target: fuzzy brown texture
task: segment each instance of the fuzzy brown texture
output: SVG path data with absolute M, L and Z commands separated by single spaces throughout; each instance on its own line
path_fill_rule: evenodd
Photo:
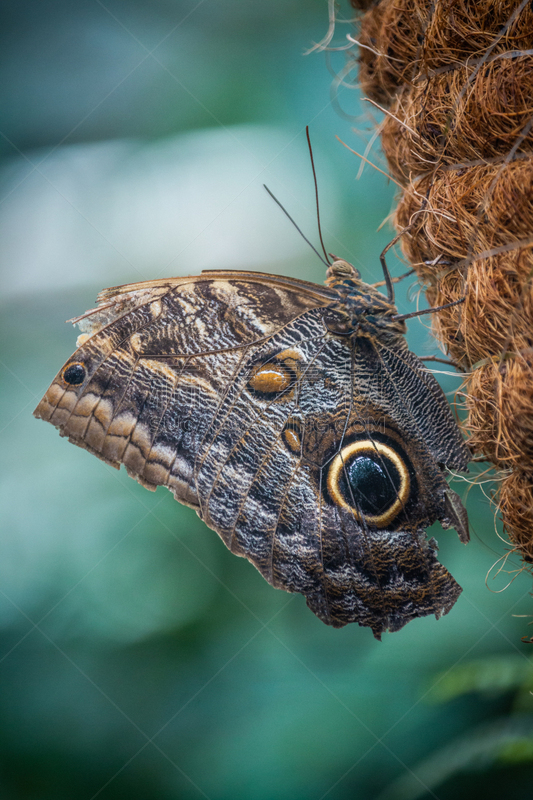
M 402 241 L 404 252 L 428 288 L 428 299 L 434 305 L 441 305 L 466 297 L 462 305 L 442 310 L 435 321 L 435 329 L 454 359 L 465 369 L 469 369 L 480 360 L 508 352 L 518 353 L 533 345 L 533 288 L 531 278 L 533 266 L 533 162 L 528 159 L 503 164 L 471 167 L 467 170 L 441 170 L 409 185 L 396 211 L 396 225 L 401 230 L 412 224 Z M 476 257 L 481 253 L 492 254 L 485 258 Z
M 533 394 L 533 348 L 498 361 L 485 364 L 475 370 L 469 382 L 469 391 L 466 402 L 469 413 L 470 444 L 475 449 L 486 454 L 493 463 L 504 469 L 521 469 L 525 461 L 533 461 L 533 418 L 531 414 L 531 405 Z
M 435 314 L 435 332 L 455 361 L 469 374 L 465 382 L 468 417 L 465 425 L 473 453 L 481 454 L 508 473 L 501 483 L 499 502 L 506 533 L 528 564 L 533 563 L 533 54 L 533 7 L 518 0 L 382 0 L 361 18 L 359 61 L 359 78 L 366 95 L 390 110 L 382 126 L 382 142 L 391 173 L 405 189 L 394 218 L 398 231 L 410 226 L 402 239 L 402 249 L 426 287 L 429 303 L 437 306 L 465 297 L 464 303 Z
M 499 506 L 504 524 L 504 529 L 512 542 L 521 554 L 525 562 L 530 566 L 533 562 L 533 555 L 531 551 L 531 532 L 533 528 L 533 474 L 516 469 L 502 483 L 499 495 Z
M 393 102 L 398 88 L 410 84 L 418 75 L 427 76 L 437 70 L 454 69 L 483 58 L 490 47 L 492 56 L 511 51 L 531 48 L 533 39 L 533 11 L 528 4 L 502 35 L 495 39 L 520 4 L 514 0 L 478 0 L 474 3 L 467 0 L 441 0 L 430 2 L 426 0 L 383 0 L 368 11 L 361 21 L 359 64 L 359 78 L 364 93 L 373 99 Z
M 533 115 L 533 60 L 531 56 L 517 58 L 497 58 L 480 69 L 473 67 L 464 67 L 425 78 L 399 91 L 394 106 L 394 117 L 387 117 L 382 132 L 382 144 L 388 156 L 391 174 L 404 184 L 413 176 L 433 170 L 442 166 L 462 164 L 473 161 L 497 159 L 513 150 L 518 154 L 530 153 L 533 147 L 533 133 L 531 122 Z

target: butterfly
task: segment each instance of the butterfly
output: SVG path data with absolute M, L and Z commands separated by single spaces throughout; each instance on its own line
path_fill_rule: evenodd
M 462 542 L 468 541 L 468 521 L 459 497 L 447 485 L 445 469 L 466 470 L 469 454 L 440 386 L 418 358 L 407 349 L 405 318 L 398 314 L 388 280 L 388 297 L 366 283 L 348 262 L 335 258 L 328 268 L 325 286 L 271 274 L 241 271 L 203 271 L 199 276 L 147 281 L 105 290 L 98 296 L 98 307 L 73 320 L 81 329 L 77 350 L 61 369 L 33 414 L 57 427 L 61 435 L 117 468 L 124 464 L 129 474 L 150 490 L 166 485 L 178 501 L 193 508 L 235 554 L 247 558 L 274 587 L 303 594 L 310 609 L 325 623 L 337 627 L 353 622 L 370 627 L 376 639 L 386 630 L 396 631 L 416 617 L 447 614 L 462 590 L 436 557 L 437 543 L 426 538 L 426 528 L 437 520 L 456 529 Z

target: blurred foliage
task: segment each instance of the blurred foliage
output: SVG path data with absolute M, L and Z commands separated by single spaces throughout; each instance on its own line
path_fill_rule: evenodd
M 512 655 L 487 657 L 455 666 L 435 676 L 429 691 L 429 699 L 437 703 L 447 702 L 471 693 L 496 697 L 505 695 L 510 712 L 485 722 L 451 741 L 412 768 L 412 774 L 403 775 L 379 795 L 379 800 L 417 800 L 434 791 L 441 785 L 464 772 L 485 773 L 492 769 L 507 765 L 530 765 L 533 761 L 533 660 L 517 653 Z
M 484 577 L 502 552 L 490 502 L 477 485 L 467 495 L 474 541 L 466 548 L 436 525 L 441 558 L 465 590 L 446 618 L 417 620 L 379 644 L 361 628 L 328 629 L 307 610 L 304 599 L 273 590 L 248 563 L 229 554 L 217 536 L 162 489 L 153 494 L 60 437 L 30 414 L 58 368 L 72 352 L 76 335 L 62 321 L 89 308 L 102 286 L 232 265 L 282 273 L 322 282 L 323 268 L 261 189 L 266 181 L 309 235 L 315 237 L 314 193 L 303 129 L 311 124 L 328 248 L 358 265 L 366 279 L 379 278 L 379 254 L 392 233 L 380 225 L 390 212 L 395 187 L 368 167 L 356 183 L 357 161 L 334 138 L 335 133 L 361 151 L 373 134 L 373 120 L 353 86 L 330 98 L 331 77 L 324 54 L 302 55 L 327 29 L 327 4 L 322 0 L 269 0 L 259 3 L 170 0 L 7 0 L 0 8 L 0 102 L 3 107 L 0 221 L 3 261 L 0 374 L 2 446 L 0 593 L 0 797 L 15 800 L 188 798 L 282 800 L 374 798 L 406 774 L 429 774 L 424 786 L 437 785 L 439 799 L 530 797 L 529 661 L 522 659 L 524 624 L 512 615 L 528 612 L 530 586 L 522 575 L 502 594 L 486 591 Z M 410 323 L 410 346 L 422 355 L 435 352 L 425 319 Z M 459 380 L 443 373 L 443 387 L 453 395 Z M 449 746 L 454 770 L 443 771 L 441 756 Z M 405 311 L 413 307 L 403 286 L 398 302 Z M 332 53 L 330 69 L 340 70 L 344 55 Z M 463 769 L 476 761 L 475 779 Z M 376 148 L 369 157 L 381 165 Z
M 533 661 L 524 656 L 512 655 L 493 656 L 465 663 L 437 675 L 435 684 L 432 686 L 429 698 L 435 702 L 445 702 L 472 692 L 496 696 L 514 689 L 517 690 L 515 697 L 515 705 L 533 711 L 532 695 L 533 685 Z

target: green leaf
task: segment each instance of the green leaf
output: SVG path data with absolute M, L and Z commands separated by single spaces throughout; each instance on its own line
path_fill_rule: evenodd
M 526 689 L 533 686 L 533 661 L 520 655 L 508 655 L 510 656 L 490 657 L 465 663 L 439 674 L 428 696 L 429 701 L 436 703 L 442 703 L 468 693 L 499 694 L 515 689 Z
M 533 760 L 533 715 L 502 718 L 490 724 L 485 724 L 472 730 L 409 769 L 408 774 L 403 775 L 391 784 L 378 796 L 375 800 L 418 800 L 453 776 L 461 772 L 476 770 L 484 770 L 499 763 L 504 763 Z

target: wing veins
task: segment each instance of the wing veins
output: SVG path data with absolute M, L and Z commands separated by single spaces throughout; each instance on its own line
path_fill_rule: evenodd
M 299 378 L 277 395 L 275 399 L 268 401 L 264 407 L 260 412 L 256 412 L 254 418 L 243 432 L 243 436 L 249 432 L 250 428 L 258 422 L 278 399 L 290 391 L 301 382 L 302 378 Z M 237 393 L 222 419 L 220 421 L 217 429 L 202 459 L 203 464 L 215 442 L 217 437 L 244 391 L 244 384 Z M 226 465 L 229 459 L 238 445 L 240 440 L 238 440 L 228 454 L 225 461 L 220 465 L 213 482 L 206 501 L 208 503 L 221 472 Z M 317 339 L 324 339 L 323 335 L 306 339 L 300 340 L 300 343 L 308 343 Z M 231 389 L 230 385 L 224 397 L 226 397 Z M 311 365 L 309 364 L 304 374 L 304 376 Z M 263 363 L 269 364 L 270 359 Z M 218 407 L 221 408 L 222 400 Z M 271 358 L 275 358 L 276 353 Z M 325 346 L 324 342 L 321 349 Z M 317 354 L 313 358 L 315 360 Z
M 433 604 L 435 607 L 436 599 L 433 589 L 432 583 L 430 579 L 431 573 L 428 563 L 425 551 L 418 537 L 411 537 L 414 539 L 417 548 L 422 557 L 433 600 Z M 421 436 L 422 434 L 415 417 L 405 404 L 392 379 L 391 380 L 392 386 L 397 398 L 408 415 L 414 422 Z M 381 362 L 390 379 L 390 370 L 377 349 L 372 343 L 373 348 Z
M 129 341 L 133 335 L 149 325 L 152 324 L 153 320 L 149 322 L 144 323 L 137 328 L 122 339 L 113 350 L 102 359 L 92 374 L 89 382 L 93 380 L 98 370 L 123 346 L 125 342 Z M 105 392 L 107 390 L 118 365 L 116 363 L 106 384 L 89 416 L 82 438 L 84 438 L 92 418 L 95 412 L 99 406 Z M 86 394 L 88 385 L 80 394 L 72 410 L 64 424 L 60 427 L 64 428 L 67 426 L 79 403 Z M 131 381 L 131 378 L 138 362 L 138 358 L 136 358 L 132 371 L 125 390 L 122 395 L 119 405 L 122 401 Z M 50 418 L 51 423 L 54 414 L 60 403 L 58 403 Z M 114 320 L 100 330 L 103 330 L 118 320 Z M 110 421 L 105 434 L 106 436 L 111 422 Z M 64 394 L 67 390 L 65 388 Z M 101 331 L 98 331 L 95 335 Z
M 270 407 L 275 401 L 273 400 L 256 416 L 228 454 L 227 458 L 218 471 L 214 480 L 208 496 L 207 504 L 211 497 L 220 474 L 246 434 L 248 434 L 251 428 L 261 420 Z M 271 453 L 267 452 L 266 456 L 262 460 L 253 475 L 249 485 L 240 504 L 235 522 L 232 529 L 230 541 L 230 550 L 236 527 L 253 484 L 262 470 Z M 325 342 L 317 353 L 316 353 L 303 375 L 282 393 L 278 397 L 290 390 L 292 386 L 297 386 L 305 376 L 305 372 L 311 368 L 312 364 L 322 351 L 325 346 Z M 278 433 L 271 429 L 276 438 L 275 441 L 278 442 L 282 435 L 283 431 L 283 426 Z M 300 456 L 299 467 L 303 458 Z M 307 341 L 313 341 L 313 339 L 308 339 Z

